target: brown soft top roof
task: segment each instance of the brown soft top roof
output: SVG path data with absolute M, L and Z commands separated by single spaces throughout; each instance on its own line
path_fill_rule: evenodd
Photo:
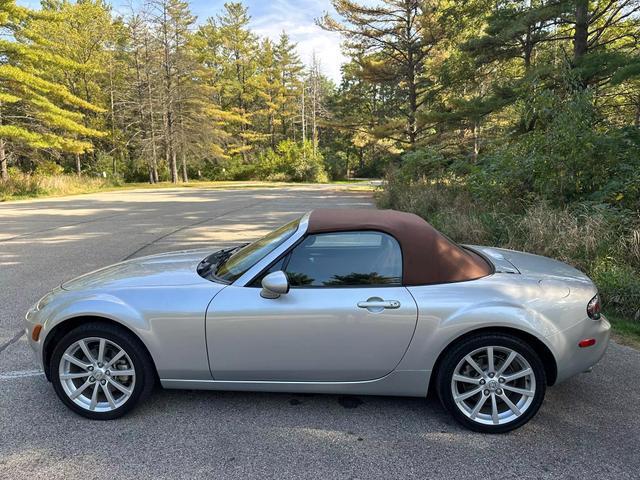
M 386 233 L 394 237 L 401 247 L 403 258 L 403 286 L 456 282 L 475 279 L 492 274 L 492 266 L 479 255 L 457 245 L 440 233 L 422 218 L 413 214 L 391 210 L 355 209 L 319 209 L 311 211 L 307 232 L 312 234 L 329 232 L 374 230 Z

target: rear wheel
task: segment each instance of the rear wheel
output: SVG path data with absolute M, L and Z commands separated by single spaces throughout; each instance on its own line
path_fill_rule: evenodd
M 438 373 L 437 382 L 438 394 L 445 408 L 462 424 L 472 430 L 489 433 L 504 433 L 524 425 L 536 414 L 542 403 L 545 394 L 546 382 L 544 366 L 538 355 L 527 343 L 516 337 L 504 334 L 483 334 L 461 341 L 445 354 Z
M 150 358 L 138 339 L 126 330 L 110 324 L 96 322 L 82 325 L 66 334 L 55 347 L 52 356 L 50 376 L 55 390 L 60 399 L 73 411 L 87 418 L 105 420 L 120 417 L 132 409 L 135 404 L 150 393 L 155 382 L 155 372 Z

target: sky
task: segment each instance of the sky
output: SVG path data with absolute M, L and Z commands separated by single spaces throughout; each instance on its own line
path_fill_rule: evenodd
M 326 12 L 336 14 L 329 0 L 244 0 L 243 4 L 248 7 L 251 18 L 251 28 L 256 34 L 277 41 L 283 29 L 289 35 L 292 41 L 297 43 L 297 47 L 300 58 L 309 65 L 314 51 L 320 63 L 322 73 L 338 83 L 340 79 L 340 67 L 346 60 L 340 49 L 341 37 L 338 33 L 324 31 L 314 23 L 315 19 L 322 16 Z M 214 16 L 222 11 L 225 0 L 190 0 L 192 12 L 198 17 L 198 22 L 203 22 L 209 17 Z M 110 0 L 115 10 L 125 12 L 129 3 L 125 0 Z M 17 0 L 18 4 L 34 8 L 39 8 L 40 0 Z M 373 0 L 368 0 L 361 3 L 372 3 Z
M 251 28 L 256 34 L 277 41 L 283 29 L 297 45 L 300 57 L 306 64 L 310 64 L 314 50 L 320 62 L 322 72 L 337 83 L 340 79 L 340 65 L 346 61 L 340 50 L 341 37 L 338 33 L 324 31 L 314 23 L 314 19 L 322 16 L 324 12 L 335 13 L 329 0 L 247 0 L 243 2 L 248 8 L 252 19 Z M 223 9 L 224 0 L 192 0 L 191 4 L 194 12 L 201 20 L 214 15 Z

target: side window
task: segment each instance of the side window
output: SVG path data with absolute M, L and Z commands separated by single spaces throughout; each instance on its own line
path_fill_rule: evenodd
M 384 233 L 372 231 L 361 231 L 319 234 L 309 236 L 291 252 L 286 271 L 292 287 L 338 287 L 361 286 L 385 286 L 400 285 L 402 277 L 402 254 L 398 243 L 394 238 Z

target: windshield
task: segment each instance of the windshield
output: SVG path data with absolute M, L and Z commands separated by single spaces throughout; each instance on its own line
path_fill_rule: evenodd
M 250 268 L 279 246 L 286 240 L 297 230 L 300 219 L 296 219 L 270 233 L 264 237 L 248 245 L 232 254 L 228 259 L 219 263 L 215 272 L 215 278 L 231 283 L 241 276 Z

